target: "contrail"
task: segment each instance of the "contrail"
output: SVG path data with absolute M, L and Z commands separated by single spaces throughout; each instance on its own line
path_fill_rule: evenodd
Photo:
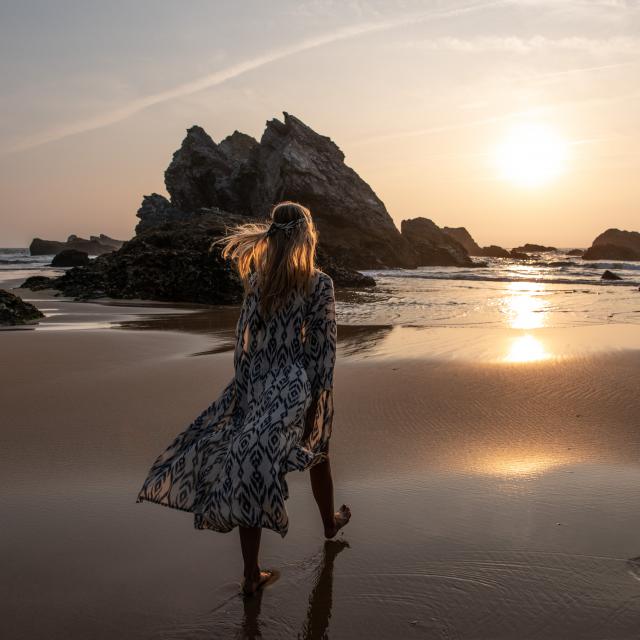
M 26 150 L 75 135 L 99 129 L 122 121 L 152 106 L 214 87 L 249 72 L 296 54 L 337 42 L 377 32 L 389 30 L 420 22 L 478 11 L 496 6 L 508 4 L 508 0 L 494 0 L 436 12 L 424 12 L 388 21 L 358 24 L 304 40 L 296 44 L 267 53 L 177 86 L 173 88 L 136 99 L 115 110 L 34 136 L 25 140 L 13 147 L 4 151 L 3 155 Z

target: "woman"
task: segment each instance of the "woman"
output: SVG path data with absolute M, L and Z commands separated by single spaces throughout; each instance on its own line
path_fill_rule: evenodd
M 283 202 L 273 207 L 270 224 L 244 224 L 223 240 L 223 257 L 234 260 L 246 291 L 237 327 L 234 357 L 235 376 L 222 393 L 155 461 L 136 501 L 149 501 L 194 513 L 195 528 L 227 532 L 238 526 L 244 565 L 243 593 L 251 595 L 272 577 L 272 572 L 260 570 L 258 560 L 261 530 L 267 527 L 285 536 L 288 528 L 286 472 L 310 468 L 312 490 L 320 512 L 326 538 L 333 538 L 352 516 L 345 504 L 334 513 L 332 480 L 328 451 L 333 415 L 333 372 L 336 349 L 335 303 L 332 279 L 314 266 L 317 235 L 309 210 L 295 202 Z

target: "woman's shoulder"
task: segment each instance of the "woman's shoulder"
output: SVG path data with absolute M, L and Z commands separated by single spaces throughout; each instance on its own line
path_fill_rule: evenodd
M 316 285 L 325 286 L 329 286 L 333 287 L 333 281 L 331 277 L 326 273 L 320 269 L 316 269 L 312 277 L 312 282 Z

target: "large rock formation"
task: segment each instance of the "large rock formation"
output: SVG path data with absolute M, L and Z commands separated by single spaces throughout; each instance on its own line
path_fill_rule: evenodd
M 398 231 L 384 205 L 371 188 L 344 161 L 344 155 L 331 139 L 318 134 L 298 119 L 286 113 L 283 122 L 276 119 L 269 121 L 260 142 L 237 131 L 217 145 L 201 127 L 191 127 L 165 174 L 165 183 L 171 198 L 170 206 L 179 211 L 191 211 L 201 208 L 215 207 L 242 215 L 266 217 L 273 203 L 288 199 L 301 202 L 311 209 L 320 235 L 320 248 L 343 266 L 359 269 L 415 266 L 415 257 L 411 248 Z
M 471 260 L 465 247 L 450 235 L 446 233 L 431 220 L 422 217 L 412 219 L 403 220 L 401 224 L 401 234 L 408 242 L 416 253 L 418 266 L 449 266 L 472 267 L 479 266 Z
M 623 260 L 636 261 L 640 260 L 640 233 L 633 231 L 626 231 L 610 228 L 595 238 L 591 247 L 584 252 L 583 257 L 586 260 Z
M 44 316 L 35 306 L 22 300 L 21 298 L 5 290 L 0 289 L 0 325 L 11 326 L 29 324 L 34 323 Z
M 64 250 L 71 249 L 84 252 L 90 255 L 100 255 L 114 251 L 121 247 L 124 241 L 113 239 L 103 234 L 96 236 L 91 236 L 88 240 L 71 234 L 65 242 L 50 240 L 45 240 L 38 238 L 34 238 L 31 243 L 29 248 L 32 256 L 39 255 L 55 255 Z
M 165 209 L 165 203 L 158 199 L 153 199 L 161 209 L 153 212 L 147 196 L 138 214 L 144 229 L 118 251 L 97 257 L 89 265 L 70 269 L 60 277 L 47 279 L 42 277 L 30 278 L 21 286 L 34 289 L 56 288 L 65 295 L 80 299 L 87 299 L 103 297 L 212 304 L 234 304 L 241 301 L 243 293 L 242 285 L 232 265 L 222 258 L 219 247 L 210 248 L 213 241 L 223 237 L 231 226 L 254 220 L 217 209 L 202 209 L 189 214 L 181 213 L 177 219 L 150 225 L 147 215 L 153 220 L 160 219 Z M 338 287 L 361 287 L 375 284 L 372 278 L 337 264 L 329 257 L 319 252 L 318 260 L 321 267 L 331 276 Z

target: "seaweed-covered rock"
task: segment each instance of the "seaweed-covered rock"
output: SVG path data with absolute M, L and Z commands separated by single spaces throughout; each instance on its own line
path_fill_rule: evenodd
M 209 249 L 212 242 L 223 235 L 233 216 L 222 217 L 212 213 L 201 212 L 193 215 L 189 222 L 176 222 L 166 223 L 138 234 L 115 253 L 97 257 L 89 266 L 72 268 L 54 281 L 54 286 L 66 295 L 81 298 L 109 297 L 132 299 L 146 299 L 216 304 L 230 304 L 239 302 L 242 297 L 242 288 L 235 271 L 228 262 L 222 259 L 219 248 Z
M 20 297 L 0 288 L 0 325 L 10 326 L 30 324 L 34 323 L 44 316 L 35 306 L 21 299 Z
M 45 276 L 32 276 L 26 279 L 19 287 L 34 291 L 45 290 L 45 289 L 54 288 L 54 278 Z
M 51 266 L 58 267 L 67 267 L 87 265 L 90 261 L 88 253 L 74 249 L 66 249 L 55 255 L 51 263 Z

